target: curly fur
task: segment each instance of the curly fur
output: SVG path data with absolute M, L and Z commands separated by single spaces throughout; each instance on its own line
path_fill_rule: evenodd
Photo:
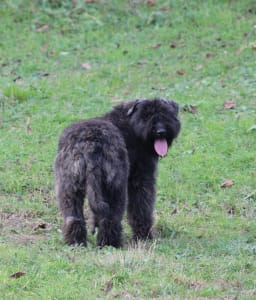
M 87 195 L 90 208 L 94 216 L 94 224 L 98 228 L 97 245 L 101 247 L 109 245 L 119 248 L 122 244 L 122 228 L 121 221 L 126 208 L 129 223 L 132 228 L 134 239 L 152 239 L 153 212 L 155 200 L 155 184 L 158 155 L 154 147 L 155 140 L 159 138 L 166 140 L 169 148 L 180 131 L 180 123 L 177 118 L 178 112 L 178 106 L 175 102 L 162 99 L 144 100 L 136 100 L 120 104 L 115 107 L 108 113 L 101 117 L 80 121 L 70 125 L 64 130 L 59 140 L 58 153 L 55 163 L 56 193 L 64 221 L 63 231 L 64 241 L 68 244 L 81 244 L 86 245 L 86 226 L 83 211 L 84 199 Z

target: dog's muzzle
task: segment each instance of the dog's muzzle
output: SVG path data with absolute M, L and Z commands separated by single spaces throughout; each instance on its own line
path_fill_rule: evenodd
M 155 134 L 156 138 L 162 138 L 166 136 L 166 129 L 164 128 L 158 128 L 155 130 Z

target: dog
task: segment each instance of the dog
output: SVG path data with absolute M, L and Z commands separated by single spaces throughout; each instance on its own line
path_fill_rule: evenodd
M 180 129 L 180 122 L 178 118 L 179 107 L 176 102 L 157 98 L 154 99 L 140 99 L 122 103 L 116 106 L 109 112 L 102 116 L 74 123 L 65 128 L 59 140 L 58 151 L 55 163 L 55 171 L 56 193 L 60 210 L 64 219 L 63 232 L 64 242 L 69 245 L 86 245 L 86 238 L 87 232 L 83 209 L 85 197 L 88 199 L 89 206 L 92 212 L 95 226 L 98 230 L 97 237 L 97 246 L 102 247 L 108 245 L 115 247 L 122 247 L 122 217 L 127 210 L 128 221 L 132 229 L 134 241 L 152 239 L 153 214 L 155 199 L 155 187 L 158 158 L 165 156 L 174 139 L 178 136 Z

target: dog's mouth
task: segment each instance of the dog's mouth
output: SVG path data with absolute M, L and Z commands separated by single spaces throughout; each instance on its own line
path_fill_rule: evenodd
M 156 152 L 158 156 L 163 157 L 167 155 L 168 148 L 168 144 L 166 139 L 164 138 L 156 138 L 154 141 L 154 146 L 155 152 Z

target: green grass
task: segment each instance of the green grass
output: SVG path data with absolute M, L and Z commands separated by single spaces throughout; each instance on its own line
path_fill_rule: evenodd
M 256 299 L 256 101 L 256 5 L 254 0 L 232 1 L 190 1 L 160 0 L 149 6 L 146 1 L 97 1 L 89 4 L 85 1 L 49 0 L 3 0 L 0 5 L 0 231 L 0 295 L 2 299 Z M 120 251 L 112 248 L 96 249 L 94 236 L 89 235 L 89 246 L 84 249 L 67 247 L 63 243 L 60 230 L 61 218 L 58 212 L 54 192 L 53 165 L 59 135 L 66 125 L 79 119 L 100 115 L 116 103 L 139 97 L 148 98 L 157 96 L 174 99 L 180 104 L 181 134 L 166 158 L 159 163 L 155 217 L 155 242 L 132 246 L 130 229 L 124 220 L 126 245 Z M 225 100 L 233 100 L 237 106 L 233 109 L 224 109 Z M 225 179 L 231 179 L 234 184 L 227 188 L 219 187 Z M 197 108 L 196 113 L 188 112 L 192 104 Z M 25 272 L 20 278 L 11 278 L 18 272 Z

